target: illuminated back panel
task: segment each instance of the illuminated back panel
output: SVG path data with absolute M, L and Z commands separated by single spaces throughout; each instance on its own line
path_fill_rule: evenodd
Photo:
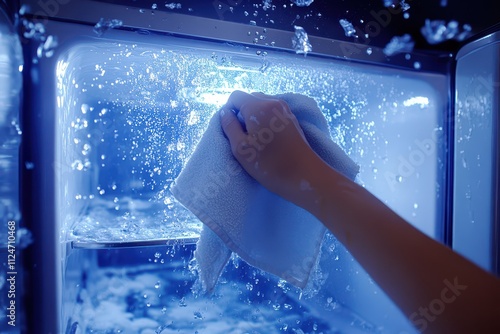
M 443 152 L 446 76 L 366 65 L 353 62 L 310 56 L 306 57 L 279 51 L 261 50 L 193 40 L 151 36 L 142 38 L 140 43 L 120 40 L 84 40 L 66 49 L 57 64 L 59 131 L 58 164 L 61 168 L 60 183 L 61 219 L 74 233 L 78 242 L 91 241 L 107 242 L 159 238 L 196 238 L 200 223 L 171 197 L 168 188 L 195 147 L 210 119 L 233 90 L 258 91 L 270 94 L 294 92 L 311 96 L 316 100 L 328 120 L 332 136 L 361 167 L 359 181 L 409 221 L 433 237 L 440 237 L 441 211 L 445 163 L 442 159 Z

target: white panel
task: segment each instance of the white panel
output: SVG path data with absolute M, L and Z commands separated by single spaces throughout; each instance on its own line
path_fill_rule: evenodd
M 493 270 L 494 252 L 495 199 L 496 149 L 497 136 L 496 129 L 496 124 L 498 116 L 498 104 L 500 81 L 499 65 L 498 61 L 500 53 L 500 33 L 474 43 L 466 47 L 467 52 L 459 54 L 456 73 L 455 157 L 454 171 L 453 248 L 457 251 L 487 270 Z

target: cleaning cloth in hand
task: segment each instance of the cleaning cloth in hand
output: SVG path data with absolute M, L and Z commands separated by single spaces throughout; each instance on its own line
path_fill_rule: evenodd
M 244 171 L 233 155 L 228 141 L 223 132 L 220 121 L 220 117 L 217 112 L 211 120 L 198 145 L 172 186 L 171 191 L 175 198 L 198 217 L 204 225 L 196 247 L 195 258 L 198 268 L 198 274 L 204 290 L 211 292 L 233 252 L 249 264 L 275 275 L 300 288 L 304 288 L 310 279 L 319 256 L 321 245 L 326 229 L 322 223 L 310 213 L 266 189 Z M 326 119 L 314 99 L 298 94 L 289 93 L 273 96 L 285 101 L 298 121 L 310 146 L 329 165 L 352 180 L 356 177 L 359 168 L 332 139 Z M 282 122 L 290 121 L 283 117 Z

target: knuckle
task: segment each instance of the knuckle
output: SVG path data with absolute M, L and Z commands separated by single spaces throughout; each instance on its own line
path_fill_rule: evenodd
M 232 145 L 231 146 L 231 150 L 234 156 L 238 157 L 239 155 L 240 157 L 241 152 L 245 150 L 247 146 L 248 145 L 244 142 L 240 142 L 242 141 L 238 142 L 237 142 Z

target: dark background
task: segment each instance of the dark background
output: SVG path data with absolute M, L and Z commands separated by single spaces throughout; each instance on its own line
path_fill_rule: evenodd
M 449 40 L 438 44 L 429 44 L 422 35 L 420 30 L 424 25 L 426 19 L 434 20 L 457 21 L 461 29 L 465 23 L 472 27 L 472 33 L 468 39 L 474 39 L 495 29 L 500 29 L 500 19 L 499 0 L 403 0 L 411 7 L 405 12 L 410 15 L 406 20 L 401 9 L 400 0 L 314 0 L 308 7 L 299 7 L 290 0 L 92 0 L 116 4 L 145 11 L 164 11 L 248 24 L 253 21 L 260 27 L 272 28 L 294 32 L 294 25 L 302 26 L 308 34 L 342 41 L 355 42 L 370 46 L 383 47 L 395 36 L 410 34 L 415 42 L 415 49 L 431 53 L 455 53 L 466 41 Z M 345 36 L 343 28 L 339 25 L 339 19 L 348 19 L 361 33 L 365 31 L 370 22 L 377 22 L 372 13 L 389 12 L 383 2 L 392 1 L 395 5 L 393 11 L 398 14 L 390 14 L 390 22 L 377 32 L 373 31 L 368 41 L 361 34 L 359 40 Z M 20 7 L 21 0 L 0 0 L 0 5 L 14 12 Z M 165 4 L 180 4 L 180 8 L 168 9 Z M 269 3 L 272 7 L 264 10 L 265 3 Z M 44 3 L 60 0 L 38 0 Z M 86 1 L 84 0 L 62 1 L 69 4 L 73 1 Z
M 346 37 L 342 28 L 339 23 L 339 19 L 346 19 L 363 32 L 366 28 L 369 22 L 376 22 L 371 12 L 378 13 L 387 9 L 384 5 L 384 0 L 315 0 L 308 7 L 298 7 L 289 0 L 258 1 L 254 0 L 180 0 L 176 1 L 168 0 L 103 0 L 107 2 L 151 10 L 156 3 L 157 11 L 168 11 L 210 18 L 243 23 L 249 23 L 252 19 L 258 26 L 293 31 L 293 25 L 302 26 L 308 34 L 323 37 L 354 42 L 354 37 Z M 400 13 L 390 15 L 390 22 L 378 32 L 373 32 L 369 42 L 360 38 L 358 42 L 375 46 L 384 47 L 393 36 L 399 36 L 407 33 L 412 35 L 416 49 L 439 53 L 456 51 L 463 42 L 452 40 L 433 45 L 429 44 L 422 35 L 420 31 L 426 19 L 435 20 L 457 20 L 461 29 L 464 24 L 469 24 L 472 28 L 473 35 L 482 33 L 489 28 L 500 22 L 500 10 L 497 9 L 499 2 L 492 0 L 476 0 L 472 1 L 456 0 L 446 0 L 446 6 L 441 5 L 442 0 L 405 0 L 411 6 L 407 12 L 410 18 L 405 19 L 398 0 L 393 0 L 397 7 L 392 10 Z M 166 3 L 181 4 L 181 8 L 171 9 L 165 7 Z M 275 7 L 264 10 L 264 2 L 270 3 Z M 228 7 L 233 7 L 232 13 Z

